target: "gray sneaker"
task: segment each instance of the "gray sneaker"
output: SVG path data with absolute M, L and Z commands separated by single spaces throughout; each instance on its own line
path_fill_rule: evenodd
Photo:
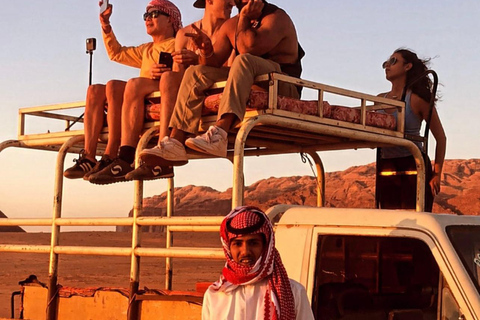
M 75 165 L 69 168 L 64 171 L 64 177 L 68 178 L 69 179 L 79 179 L 85 176 L 89 172 L 93 169 L 96 164 L 97 163 L 93 162 L 85 157 L 85 153 L 84 150 L 81 150 L 79 155 L 79 159 L 74 159 Z
M 107 166 L 103 169 L 96 173 L 91 174 L 88 181 L 94 184 L 98 184 L 102 185 L 120 182 L 126 181 L 124 176 L 128 173 L 133 170 L 132 165 L 120 158 L 116 158 Z
M 206 133 L 203 134 L 194 138 L 190 138 L 186 140 L 185 145 L 190 148 L 197 151 L 221 157 L 227 157 L 227 150 L 228 142 L 227 138 L 228 134 L 222 129 L 218 127 L 214 126 L 210 126 Z
M 128 173 L 125 177 L 126 180 L 151 180 L 165 178 L 170 178 L 174 176 L 173 167 L 150 166 L 144 163 L 134 170 Z
M 113 162 L 113 159 L 105 155 L 103 155 L 100 161 L 97 161 L 97 162 L 93 168 L 93 169 L 86 173 L 83 177 L 84 180 L 89 181 L 89 179 L 90 175 L 94 174 L 102 170 L 106 167 L 111 163 Z
M 163 167 L 174 166 L 181 166 L 187 164 L 188 160 L 185 148 L 178 140 L 171 138 L 167 136 L 162 139 L 159 144 L 153 148 L 149 149 L 145 149 L 141 152 L 139 158 L 145 163 L 150 166 L 159 166 Z

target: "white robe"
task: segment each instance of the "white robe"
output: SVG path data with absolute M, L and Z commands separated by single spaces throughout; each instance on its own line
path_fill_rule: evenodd
M 209 287 L 204 296 L 202 311 L 202 320 L 264 320 L 264 299 L 268 284 L 266 279 L 252 285 L 242 285 L 228 293 L 217 291 Z M 296 320 L 313 320 L 314 318 L 306 293 L 305 288 L 299 283 L 290 279 L 291 286 L 295 302 L 295 308 Z M 272 311 L 275 309 L 272 304 Z

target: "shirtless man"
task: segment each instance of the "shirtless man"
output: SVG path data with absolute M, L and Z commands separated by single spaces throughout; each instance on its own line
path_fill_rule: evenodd
M 188 161 L 184 143 L 189 147 L 198 151 L 226 158 L 227 150 L 227 132 L 239 121 L 243 120 L 247 99 L 256 76 L 272 72 L 283 72 L 299 78 L 301 71 L 300 60 L 304 54 L 298 43 L 297 35 L 293 22 L 285 11 L 263 0 L 234 0 L 240 14 L 224 22 L 214 43 L 203 31 L 197 30 L 192 36 L 199 50 L 201 59 L 205 65 L 190 67 L 186 72 L 182 82 L 170 124 L 172 128 L 170 136 L 163 139 L 161 145 L 142 151 L 140 158 L 149 165 L 174 166 L 185 165 Z M 214 82 L 228 80 L 220 103 L 217 121 L 204 135 L 186 139 L 190 134 L 197 134 L 205 92 Z M 298 98 L 299 93 L 295 85 L 285 84 L 279 86 L 279 93 L 283 95 Z M 237 55 L 230 69 L 221 67 L 228 58 L 232 49 L 236 51 Z
M 162 139 L 170 134 L 169 124 L 177 98 L 177 96 L 186 68 L 199 63 L 199 53 L 190 35 L 199 29 L 210 38 L 214 44 L 221 26 L 226 20 L 230 18 L 231 12 L 234 5 L 234 0 L 196 0 L 194 4 L 195 8 L 205 8 L 204 15 L 202 19 L 191 24 L 180 30 L 175 39 L 175 51 L 172 55 L 174 62 L 173 71 L 163 73 L 160 81 L 161 103 L 160 117 L 159 140 L 158 145 L 161 145 Z M 173 173 L 172 167 L 166 166 L 150 166 L 146 164 L 142 164 L 141 166 L 126 175 L 126 180 L 147 180 L 170 177 Z M 230 57 L 225 64 L 230 65 L 233 59 L 232 51 L 230 51 Z
M 275 247 L 275 238 L 272 224 L 266 215 L 256 207 L 237 207 L 226 216 L 221 225 L 220 234 L 226 260 L 220 279 L 209 287 L 204 296 L 202 308 L 202 320 L 225 319 L 229 320 L 240 319 L 248 319 L 269 320 L 273 319 L 286 320 L 313 320 L 313 314 L 304 287 L 299 283 L 289 278 L 283 264 L 279 253 Z

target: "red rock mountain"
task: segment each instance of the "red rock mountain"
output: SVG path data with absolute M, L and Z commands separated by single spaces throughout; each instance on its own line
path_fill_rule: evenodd
M 441 193 L 436 197 L 433 212 L 467 215 L 480 215 L 480 159 L 471 159 L 469 160 L 446 160 L 444 168 Z M 375 163 L 369 165 L 352 167 L 344 171 L 326 173 L 326 206 L 331 207 L 343 207 L 374 208 Z M 310 176 L 277 178 L 273 177 L 259 181 L 245 188 L 245 199 L 246 204 L 258 206 L 264 210 L 276 204 L 302 204 L 314 206 L 316 202 L 316 196 L 315 179 Z M 185 187 L 175 189 L 175 215 L 224 215 L 230 211 L 231 188 L 223 193 L 208 187 L 190 185 Z M 166 192 L 160 195 L 144 199 L 144 215 L 165 215 L 165 209 Z

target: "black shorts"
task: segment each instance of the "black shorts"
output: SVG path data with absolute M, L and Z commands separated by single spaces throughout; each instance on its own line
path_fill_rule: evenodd
M 408 156 L 399 158 L 381 159 L 377 164 L 377 187 L 376 189 L 379 208 L 386 209 L 416 209 L 416 204 L 417 173 L 412 174 L 412 172 L 417 172 L 414 156 Z M 432 177 L 432 169 L 431 162 L 428 156 L 424 155 L 426 167 L 425 204 L 424 212 L 431 212 L 434 198 L 429 182 Z M 394 172 L 397 174 L 387 175 L 381 175 L 382 172 Z

